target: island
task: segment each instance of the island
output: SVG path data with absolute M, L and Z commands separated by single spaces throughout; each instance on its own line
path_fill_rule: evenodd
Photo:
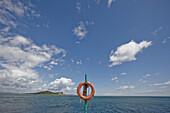
M 64 95 L 64 96 L 66 95 L 62 93 L 64 92 L 57 92 L 45 91 L 40 91 L 42 92 L 29 93 L 21 93 L 24 94 L 32 94 L 45 95 Z

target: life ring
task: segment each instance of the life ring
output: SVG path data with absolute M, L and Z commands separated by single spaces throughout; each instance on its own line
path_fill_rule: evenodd
M 81 88 L 84 84 L 85 87 L 85 81 L 83 82 L 81 82 L 77 88 L 77 93 L 80 98 L 84 100 L 89 100 L 94 96 L 95 92 L 94 86 L 89 82 L 87 82 L 87 86 L 90 86 L 91 88 L 91 94 L 88 96 L 83 96 L 81 93 Z

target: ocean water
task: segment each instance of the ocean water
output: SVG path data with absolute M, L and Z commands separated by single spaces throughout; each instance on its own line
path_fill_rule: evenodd
M 84 109 L 84 101 L 80 102 L 80 98 L 76 96 L 65 96 L 45 95 L 31 95 L 11 94 L 7 94 L 4 93 L 0 94 L 0 113 L 83 113 Z M 88 102 L 88 113 L 170 113 L 170 97 L 125 97 L 113 96 L 109 97 L 99 96 L 95 96 L 93 99 Z

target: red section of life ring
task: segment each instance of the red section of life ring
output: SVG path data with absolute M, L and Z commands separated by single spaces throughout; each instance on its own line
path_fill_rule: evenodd
M 83 96 L 81 93 L 81 87 L 84 86 L 85 86 L 85 81 L 83 82 L 81 82 L 77 88 L 77 93 L 80 98 L 84 100 L 89 100 L 94 96 L 95 92 L 94 86 L 89 82 L 87 82 L 87 86 L 90 86 L 91 88 L 91 94 L 88 96 Z

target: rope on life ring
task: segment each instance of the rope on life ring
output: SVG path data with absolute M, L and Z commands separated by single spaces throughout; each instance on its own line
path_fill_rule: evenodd
M 87 82 L 87 86 L 85 85 L 85 81 L 83 82 L 81 82 L 77 88 L 77 93 L 80 98 L 84 100 L 89 100 L 94 96 L 95 92 L 94 86 L 89 82 Z M 82 96 L 81 91 L 81 87 L 84 86 L 84 91 L 88 89 L 87 88 L 89 85 L 91 88 L 91 94 L 89 96 L 85 96 L 84 93 Z

